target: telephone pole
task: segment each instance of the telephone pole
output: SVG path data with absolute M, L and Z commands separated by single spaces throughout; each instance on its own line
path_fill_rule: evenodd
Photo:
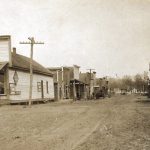
M 149 62 L 149 66 L 148 77 L 148 98 L 150 98 L 150 64 Z
M 89 95 L 91 99 L 91 79 L 92 81 L 91 74 L 92 70 L 96 70 L 94 69 L 86 69 L 90 71 L 90 82 Z
M 20 42 L 20 44 L 29 44 L 31 46 L 30 59 L 30 81 L 29 96 L 29 104 L 28 102 L 29 106 L 30 107 L 31 107 L 32 95 L 32 89 L 33 75 L 33 70 L 32 66 L 33 60 L 33 48 L 34 44 L 44 44 L 44 42 L 35 42 L 34 37 L 30 37 L 28 39 L 31 41 L 27 42 Z

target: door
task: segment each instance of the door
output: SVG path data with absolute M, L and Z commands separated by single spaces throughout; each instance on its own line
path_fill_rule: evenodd
M 41 97 L 43 100 L 44 96 L 44 91 L 43 80 L 41 80 Z
M 58 83 L 54 83 L 54 92 L 55 100 L 58 100 L 59 95 L 58 94 Z

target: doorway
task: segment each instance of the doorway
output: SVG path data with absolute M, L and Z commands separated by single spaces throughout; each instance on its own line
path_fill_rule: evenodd
M 43 80 L 41 80 L 41 97 L 43 100 L 44 96 L 44 91 Z

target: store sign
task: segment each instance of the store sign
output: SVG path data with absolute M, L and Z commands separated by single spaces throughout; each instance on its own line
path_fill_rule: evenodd
M 19 79 L 17 71 L 15 71 L 13 78 L 15 85 L 17 85 Z

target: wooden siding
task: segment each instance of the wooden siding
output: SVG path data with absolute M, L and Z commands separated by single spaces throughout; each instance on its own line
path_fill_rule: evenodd
M 0 62 L 6 62 L 4 61 L 9 62 L 9 41 L 0 40 Z
M 37 86 L 37 82 L 41 82 L 42 79 L 43 83 L 44 97 L 46 100 L 47 98 L 52 99 L 54 99 L 54 88 L 53 77 L 51 77 L 43 75 L 33 74 L 33 84 L 32 99 L 39 99 L 43 96 L 41 96 L 41 92 L 39 91 L 38 90 Z M 25 100 L 29 99 L 29 88 L 30 74 L 22 71 L 17 71 L 18 77 L 19 79 L 17 85 L 15 86 L 15 90 L 16 90 L 18 94 L 16 95 L 10 95 L 10 100 Z M 13 76 L 15 72 L 15 70 L 9 70 L 9 83 L 14 83 Z M 47 94 L 47 89 L 46 82 L 48 82 L 48 87 L 49 91 Z
M 79 77 L 79 67 L 74 66 L 74 79 L 77 79 L 78 81 Z

